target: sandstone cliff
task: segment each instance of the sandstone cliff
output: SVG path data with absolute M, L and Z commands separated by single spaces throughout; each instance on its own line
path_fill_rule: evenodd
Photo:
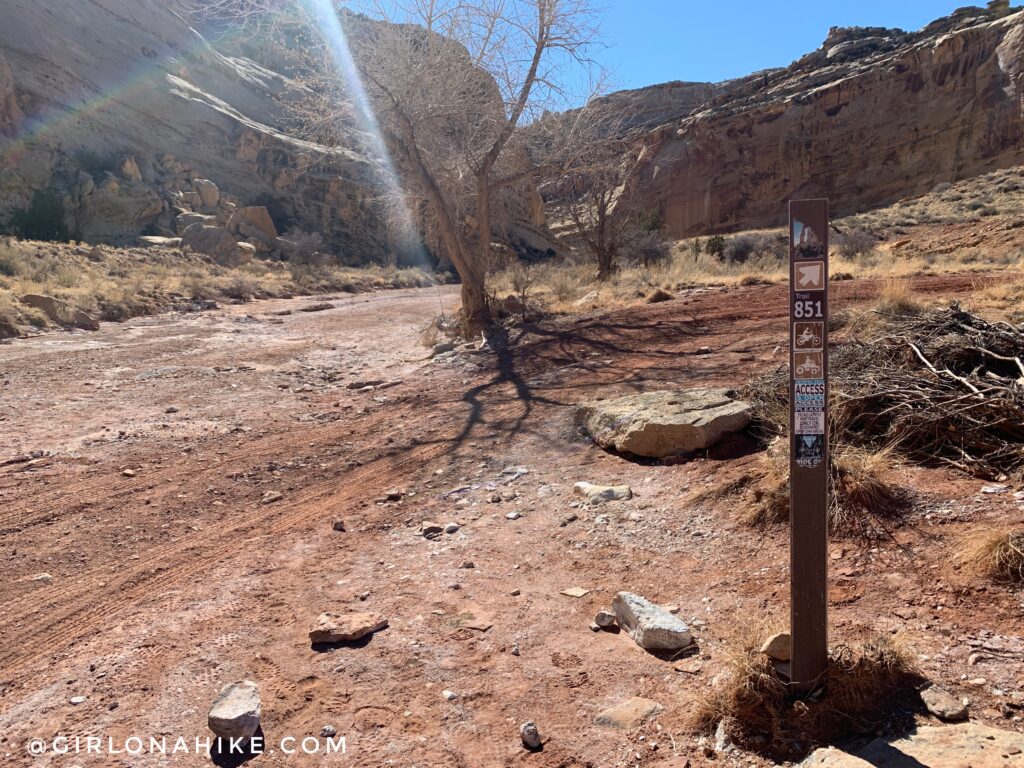
M 974 176 L 995 169 L 1024 163 L 1024 11 L 1009 14 L 968 7 L 915 33 L 884 29 L 833 29 L 822 47 L 786 68 L 770 70 L 708 88 L 708 98 L 684 118 L 667 121 L 648 135 L 649 151 L 630 187 L 646 208 L 661 211 L 668 233 L 678 237 L 782 223 L 789 198 L 827 196 L 838 213 L 853 213 L 931 190 L 936 184 Z M 657 102 L 658 86 L 647 90 L 647 101 Z
M 182 235 L 186 223 L 225 226 L 237 207 L 267 205 L 278 230 L 298 229 L 321 234 L 331 252 L 349 261 L 385 260 L 403 246 L 393 238 L 380 202 L 382 175 L 360 148 L 368 146 L 355 125 L 347 126 L 347 140 L 329 148 L 293 138 L 286 103 L 300 91 L 279 61 L 258 39 L 240 45 L 214 33 L 200 34 L 181 0 L 6 0 L 0 32 L 0 228 L 9 222 L 14 212 L 28 208 L 41 189 L 64 206 L 69 236 L 92 242 L 130 242 L 140 235 Z M 516 242 L 526 248 L 546 246 L 542 206 L 527 192 L 517 203 Z M 209 178 L 217 186 L 219 200 L 204 200 Z

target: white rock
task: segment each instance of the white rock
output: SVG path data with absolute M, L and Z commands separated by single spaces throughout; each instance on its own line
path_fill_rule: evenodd
M 791 660 L 791 637 L 789 633 L 783 632 L 774 635 L 768 638 L 761 647 L 760 652 L 777 661 L 787 662 Z
M 633 593 L 619 592 L 613 600 L 612 607 L 620 627 L 631 636 L 638 645 L 647 650 L 675 650 L 687 647 L 693 643 L 689 628 L 682 620 L 642 597 Z
M 613 501 L 628 500 L 632 498 L 631 488 L 627 485 L 611 486 L 599 485 L 582 481 L 574 484 L 573 491 L 575 495 L 583 497 L 591 505 Z
M 520 725 L 520 734 L 524 747 L 530 750 L 535 750 L 540 748 L 542 743 L 539 731 L 533 721 L 526 721 Z
M 261 705 L 258 686 L 254 681 L 244 680 L 232 683 L 224 687 L 214 701 L 208 716 L 208 726 L 219 738 L 248 738 L 253 736 L 260 727 Z
M 448 701 L 452 701 L 458 698 L 458 694 L 450 690 L 444 690 L 442 693 L 442 697 Z

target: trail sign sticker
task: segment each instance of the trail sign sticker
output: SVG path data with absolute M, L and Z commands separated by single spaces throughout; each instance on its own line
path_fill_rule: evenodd
M 794 327 L 793 338 L 795 351 L 823 351 L 824 326 L 824 322 L 795 322 Z
M 806 693 L 818 685 L 827 666 L 827 482 L 829 469 L 828 446 L 828 200 L 806 200 L 790 202 L 790 344 L 791 460 L 790 464 L 791 514 L 791 585 L 792 685 L 797 692 Z
M 797 379 L 818 379 L 823 377 L 823 352 L 801 352 L 794 355 L 794 377 Z
M 805 263 L 798 264 L 796 268 L 797 277 L 796 281 L 798 289 L 811 291 L 824 290 L 825 274 L 825 266 L 824 261 L 814 261 Z

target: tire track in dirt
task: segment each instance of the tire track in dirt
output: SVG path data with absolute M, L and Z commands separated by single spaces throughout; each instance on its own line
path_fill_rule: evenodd
M 204 528 L 205 544 L 183 541 L 149 554 L 145 565 L 115 579 L 87 578 L 57 589 L 47 595 L 48 604 L 65 607 L 35 620 L 24 620 L 26 604 L 38 603 L 38 595 L 30 593 L 10 603 L 5 614 L 10 619 L 0 623 L 0 635 L 4 635 L 3 649 L 11 652 L 0 655 L 0 662 L 8 679 L 21 675 L 35 666 L 46 665 L 50 655 L 66 649 L 158 591 L 167 591 L 191 580 L 208 570 L 245 555 L 238 548 L 237 534 L 259 524 L 269 536 L 294 532 L 313 520 L 326 517 L 334 507 L 370 496 L 395 482 L 395 477 L 451 451 L 461 430 L 458 424 L 449 424 L 443 436 L 435 436 L 433 443 L 412 446 L 402 457 L 385 456 L 325 483 L 315 484 L 291 496 L 285 504 L 257 507 L 241 518 L 233 517 L 227 523 Z M 514 404 L 495 408 L 492 412 L 495 417 L 511 416 L 518 407 Z M 102 580 L 107 584 L 97 598 L 97 583 Z M 275 520 L 267 521 L 269 510 L 278 513 Z M 294 441 L 304 440 L 308 435 L 292 435 Z M 13 634 L 6 634 L 12 624 L 17 628 Z M 277 443 L 287 445 L 290 441 L 283 437 Z

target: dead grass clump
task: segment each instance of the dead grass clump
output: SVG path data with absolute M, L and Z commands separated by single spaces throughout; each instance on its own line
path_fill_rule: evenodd
M 911 282 L 908 278 L 890 278 L 885 280 L 877 303 L 878 311 L 891 315 L 914 316 L 922 314 L 925 309 L 924 305 L 916 298 Z
M 871 451 L 851 446 L 838 445 L 831 452 L 831 462 L 828 525 L 830 535 L 842 538 L 851 537 L 875 538 L 912 508 L 913 499 L 905 489 L 893 485 L 885 479 L 884 474 L 894 461 L 893 450 Z M 788 524 L 790 516 L 789 457 L 786 439 L 777 439 L 763 456 L 760 476 L 754 476 L 750 485 L 750 499 L 741 508 L 741 521 L 750 527 L 765 528 Z
M 1002 582 L 1019 583 L 1024 582 L 1024 528 L 1000 528 L 981 532 L 968 539 L 958 558 L 961 566 L 978 576 Z
M 727 654 L 729 669 L 691 716 L 690 727 L 697 733 L 712 734 L 720 723 L 730 739 L 741 748 L 780 760 L 798 759 L 817 747 L 841 739 L 874 732 L 889 720 L 897 707 L 910 703 L 922 679 L 897 639 L 881 635 L 854 646 L 840 645 L 830 650 L 829 663 L 819 688 L 808 697 L 793 699 L 785 678 L 776 670 L 775 662 L 759 652 L 760 642 L 747 642 L 740 651 Z

